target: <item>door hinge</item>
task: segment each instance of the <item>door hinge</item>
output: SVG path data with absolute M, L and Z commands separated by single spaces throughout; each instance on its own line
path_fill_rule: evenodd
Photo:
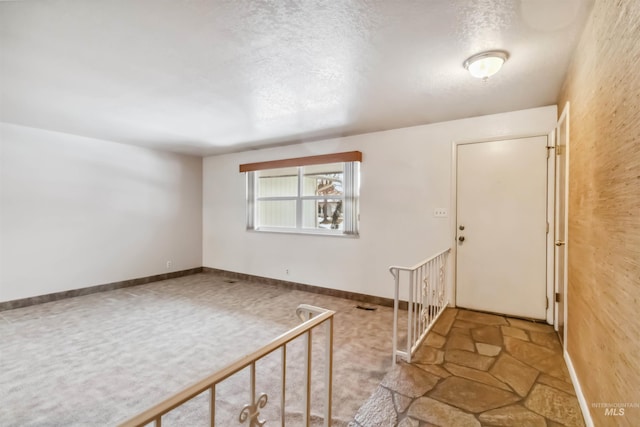
M 549 222 L 547 220 L 546 225 L 546 234 L 549 234 L 550 226 Z
M 546 301 L 546 305 L 545 309 L 548 309 L 549 307 L 549 299 L 547 296 Z
M 555 293 L 555 302 L 559 302 L 557 303 L 561 302 L 561 298 L 560 293 Z
M 551 157 L 550 156 L 550 150 L 557 148 L 554 146 L 546 146 L 547 152 L 547 158 Z
M 555 147 L 556 151 L 555 152 L 557 156 L 563 155 L 565 151 L 565 147 L 560 145 L 559 145 Z

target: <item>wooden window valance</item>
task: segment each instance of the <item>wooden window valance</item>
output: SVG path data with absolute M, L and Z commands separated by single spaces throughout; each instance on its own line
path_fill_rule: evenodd
M 321 164 L 343 162 L 351 162 L 355 161 L 360 162 L 362 161 L 362 153 L 359 151 L 349 151 L 351 152 L 346 152 L 312 156 L 287 159 L 244 164 L 239 165 L 240 172 L 248 172 L 261 170 L 312 165 Z

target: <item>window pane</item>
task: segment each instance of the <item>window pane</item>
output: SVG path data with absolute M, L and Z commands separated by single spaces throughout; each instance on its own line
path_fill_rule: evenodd
M 277 196 L 293 197 L 297 196 L 298 188 L 298 175 L 297 168 L 287 168 L 258 171 L 257 174 L 257 196 L 259 197 L 279 197 Z
M 344 163 L 335 163 L 331 164 L 306 166 L 303 171 L 304 172 L 303 193 L 304 196 L 313 196 L 317 195 L 326 196 L 342 196 L 344 193 L 343 185 L 344 179 Z
M 298 167 L 283 168 L 250 172 L 247 176 L 247 229 L 261 230 L 280 229 L 285 232 L 309 232 L 333 234 L 358 235 L 359 162 L 346 162 Z
M 296 228 L 296 200 L 284 200 L 282 201 L 257 201 L 257 227 L 279 227 Z
M 343 225 L 344 221 L 343 214 L 343 201 L 339 199 L 328 199 L 324 200 L 303 200 L 303 228 L 310 229 L 326 229 L 343 230 Z

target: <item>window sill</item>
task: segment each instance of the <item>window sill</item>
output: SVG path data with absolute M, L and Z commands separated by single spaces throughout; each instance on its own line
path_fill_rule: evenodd
M 340 232 L 320 231 L 306 230 L 288 229 L 266 228 L 261 228 L 259 229 L 247 229 L 248 232 L 257 233 L 287 234 L 295 235 L 318 236 L 332 237 L 345 238 L 359 238 L 359 234 L 347 234 Z

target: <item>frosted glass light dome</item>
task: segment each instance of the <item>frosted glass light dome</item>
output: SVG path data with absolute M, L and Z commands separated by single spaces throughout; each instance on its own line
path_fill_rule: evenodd
M 466 60 L 463 65 L 469 71 L 472 76 L 477 78 L 486 79 L 498 72 L 508 57 L 507 52 L 501 51 L 488 51 L 473 56 Z

